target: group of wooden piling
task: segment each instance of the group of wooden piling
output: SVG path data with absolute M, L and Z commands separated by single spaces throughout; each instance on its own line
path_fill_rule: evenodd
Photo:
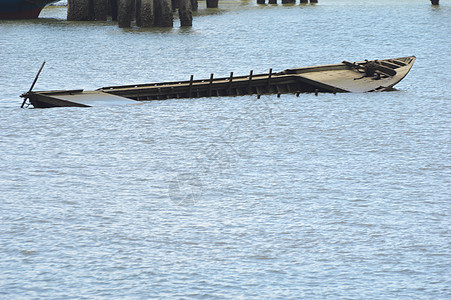
M 296 3 L 296 0 L 282 0 L 282 4 L 289 4 Z M 277 4 L 277 0 L 268 0 L 268 4 Z M 257 3 L 260 4 L 265 4 L 266 2 L 266 0 L 257 0 Z M 304 4 L 309 2 L 309 0 L 299 0 L 300 4 Z M 310 3 L 318 3 L 318 0 L 310 0 Z
M 178 10 L 181 26 L 192 26 L 193 12 L 198 10 L 198 0 L 68 0 L 67 20 L 72 21 L 106 21 L 110 16 L 113 21 L 118 21 L 119 27 L 124 28 L 130 27 L 134 19 L 137 27 L 173 27 L 173 13 Z M 206 8 L 218 8 L 218 0 L 206 0 Z M 318 3 L 318 0 L 298 0 L 302 3 Z M 296 0 L 282 0 L 282 4 L 296 3 Z M 268 0 L 268 4 L 277 4 L 277 0 Z M 265 0 L 257 0 L 257 4 L 265 4 Z
M 110 16 L 113 21 L 117 21 L 120 28 L 130 27 L 133 20 L 135 20 L 138 27 L 151 27 L 155 26 L 162 27 L 173 27 L 173 13 L 178 10 L 181 26 L 192 26 L 192 19 L 193 11 L 197 11 L 198 5 L 198 0 L 68 0 L 68 6 L 67 19 L 71 21 L 106 21 Z M 207 0 L 207 8 L 213 8 L 218 7 L 218 0 Z
M 138 27 L 151 27 L 155 26 L 162 27 L 173 27 L 173 13 L 179 10 L 180 26 L 192 26 L 193 12 L 198 10 L 198 0 L 68 0 L 67 20 L 72 21 L 106 21 L 110 15 L 113 21 L 118 21 L 119 27 L 123 28 L 130 27 L 134 19 Z M 206 8 L 218 8 L 218 0 L 206 0 Z M 318 0 L 299 0 L 300 4 L 311 3 L 318 3 Z M 281 0 L 282 4 L 288 4 L 295 3 L 297 0 Z M 431 5 L 439 5 L 439 0 L 431 0 Z M 266 4 L 266 0 L 256 0 L 258 4 Z M 277 0 L 268 0 L 268 4 L 277 4 Z

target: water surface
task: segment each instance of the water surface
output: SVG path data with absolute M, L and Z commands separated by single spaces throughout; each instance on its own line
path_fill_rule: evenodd
M 450 216 L 450 98 L 449 53 L 451 5 L 446 1 L 434 8 L 427 0 L 379 1 L 323 0 L 317 5 L 258 6 L 253 2 L 220 2 L 220 9 L 207 11 L 203 1 L 193 27 L 165 29 L 120 29 L 112 22 L 66 22 L 64 7 L 45 8 L 38 21 L 0 21 L 0 106 L 2 113 L 0 124 L 0 298 L 238 298 L 443 299 L 450 298 Z M 84 88 L 90 89 L 111 85 L 187 79 L 192 74 L 197 78 L 254 72 L 354 60 L 409 56 L 418 56 L 411 73 L 398 85 L 398 91 L 386 93 L 263 96 L 260 100 L 252 96 L 160 101 L 123 107 L 20 109 L 20 94 L 28 89 L 43 60 L 47 62 L 35 90 Z

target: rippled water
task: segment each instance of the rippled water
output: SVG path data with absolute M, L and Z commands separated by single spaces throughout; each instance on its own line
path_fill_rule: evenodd
M 0 106 L 2 113 L 0 124 L 0 298 L 237 298 L 446 299 L 450 297 L 450 99 L 449 54 L 451 3 L 443 0 L 440 7 L 432 7 L 429 1 L 334 1 L 320 0 L 319 5 L 257 6 L 252 2 L 221 2 L 219 10 L 205 11 L 203 2 L 191 28 L 155 29 L 119 29 L 114 23 L 76 23 L 64 21 L 65 7 L 54 7 L 44 10 L 39 21 L 0 21 Z M 399 91 L 385 93 L 264 96 L 258 100 L 252 96 L 160 101 L 124 107 L 21 109 L 19 95 L 28 89 L 42 61 L 48 61 L 35 89 L 95 88 L 111 85 L 203 77 L 248 73 L 252 69 L 256 72 L 352 60 L 398 57 L 416 54 L 417 60 L 410 74 L 398 85 Z

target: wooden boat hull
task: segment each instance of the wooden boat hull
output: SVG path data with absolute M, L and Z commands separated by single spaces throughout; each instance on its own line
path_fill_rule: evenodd
M 11 20 L 16 19 L 37 19 L 42 9 L 47 5 L 54 3 L 59 1 L 57 0 L 0 0 L 0 19 L 7 19 Z
M 167 99 L 229 96 L 295 93 L 322 92 L 338 93 L 343 92 L 371 92 L 392 90 L 394 85 L 403 79 L 410 70 L 415 60 L 414 56 L 400 58 L 371 61 L 364 61 L 352 63 L 345 61 L 339 64 L 289 69 L 276 73 L 270 72 L 263 74 L 255 74 L 251 71 L 249 75 L 233 77 L 233 73 L 228 77 L 214 78 L 213 73 L 209 79 L 195 80 L 191 77 L 189 81 L 183 81 L 104 87 L 94 91 L 87 92 L 82 90 L 31 92 L 22 95 L 30 100 L 31 104 L 36 108 L 43 108 L 59 106 L 97 106 L 100 101 L 88 101 L 92 95 L 102 98 L 101 104 L 108 103 L 108 95 L 111 95 L 111 103 L 130 104 L 139 101 L 165 100 Z M 77 98 L 84 98 L 83 102 L 77 101 Z M 130 101 L 119 101 L 119 97 Z

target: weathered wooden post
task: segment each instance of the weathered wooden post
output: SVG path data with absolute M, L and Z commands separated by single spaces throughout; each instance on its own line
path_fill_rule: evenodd
M 139 27 L 141 27 L 142 23 L 141 22 L 141 7 L 142 1 L 140 0 L 135 0 L 135 15 L 136 25 Z
M 137 26 L 142 27 L 152 27 L 154 24 L 154 0 L 136 0 L 136 18 Z
M 93 19 L 99 21 L 105 21 L 107 20 L 108 4 L 108 0 L 92 0 L 93 15 Z
M 218 0 L 206 0 L 206 7 L 209 8 L 218 8 Z
M 308 0 L 300 0 L 300 4 L 307 3 L 308 3 Z
M 265 4 L 265 0 L 257 0 L 257 4 Z
M 171 0 L 172 8 L 174 13 L 179 7 L 179 1 L 181 0 Z
M 439 0 L 431 0 L 431 4 L 434 5 L 439 5 Z
M 318 0 L 310 0 L 310 3 L 318 3 Z
M 295 3 L 296 0 L 282 0 L 282 4 L 288 4 Z
M 109 0 L 108 3 L 109 13 L 111 16 L 113 21 L 117 21 L 118 7 L 118 5 L 117 0 Z
M 119 0 L 118 13 L 118 24 L 120 28 L 127 28 L 131 26 L 131 23 L 133 15 L 133 0 Z
M 171 0 L 155 0 L 154 4 L 155 12 L 154 11 L 155 18 L 154 18 L 156 27 L 157 26 L 166 27 L 172 27 L 173 25 L 173 17 L 172 4 Z
M 181 24 L 182 27 L 187 26 L 192 26 L 192 22 L 193 16 L 192 18 L 191 0 L 179 0 L 179 16 Z
M 86 21 L 91 19 L 90 1 L 88 0 L 68 0 L 67 19 L 67 20 L 72 21 Z
M 198 9 L 198 0 L 191 0 L 191 3 L 192 11 L 197 11 Z
M 268 3 L 271 4 L 277 4 L 277 0 L 269 0 Z

